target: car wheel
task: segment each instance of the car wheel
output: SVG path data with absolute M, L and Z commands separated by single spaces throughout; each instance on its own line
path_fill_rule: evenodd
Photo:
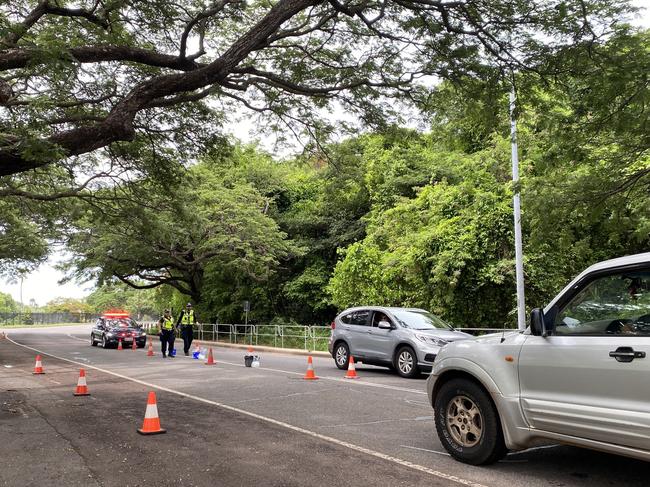
M 349 356 L 349 348 L 345 342 L 339 342 L 335 348 L 334 356 L 336 365 L 339 369 L 344 370 L 348 368 Z
M 489 395 L 477 384 L 467 379 L 453 379 L 443 385 L 437 395 L 434 404 L 434 411 L 436 429 L 441 443 L 451 456 L 462 462 L 474 465 L 482 465 L 496 462 L 507 453 L 500 422 L 496 409 Z
M 417 356 L 411 347 L 407 346 L 403 346 L 399 348 L 395 357 L 395 368 L 400 376 L 408 378 L 413 378 L 419 376 L 419 369 L 417 363 Z
M 107 349 L 109 346 L 107 341 L 105 335 L 102 335 L 102 339 L 101 344 L 102 344 L 102 348 Z
M 97 342 L 96 342 L 93 334 L 91 334 L 90 338 L 90 342 L 91 346 L 97 346 Z

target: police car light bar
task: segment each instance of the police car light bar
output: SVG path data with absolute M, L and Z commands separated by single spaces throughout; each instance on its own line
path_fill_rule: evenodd
M 105 312 L 102 317 L 109 318 L 127 318 L 131 315 L 127 312 L 121 311 L 108 311 L 110 312 Z

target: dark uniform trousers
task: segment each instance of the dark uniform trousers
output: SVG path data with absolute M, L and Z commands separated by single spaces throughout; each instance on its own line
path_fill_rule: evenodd
M 181 325 L 181 335 L 183 339 L 184 343 L 184 353 L 188 355 L 193 339 L 193 325 Z
M 161 349 L 163 356 L 165 355 L 168 349 L 170 354 L 174 347 L 175 333 L 174 329 L 162 329 L 160 333 Z

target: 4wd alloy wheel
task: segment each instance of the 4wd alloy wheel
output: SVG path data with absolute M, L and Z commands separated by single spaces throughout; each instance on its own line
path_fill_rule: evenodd
M 498 413 L 487 391 L 474 381 L 463 378 L 456 378 L 442 384 L 434 399 L 434 415 L 436 430 L 441 443 L 451 456 L 465 463 L 476 465 L 480 465 L 492 463 L 500 459 L 507 453 Z
M 338 368 L 342 370 L 347 369 L 348 365 L 349 357 L 349 349 L 345 343 L 342 342 L 336 345 L 335 352 L 335 362 Z
M 472 447 L 478 444 L 481 438 L 483 430 L 483 419 L 480 410 L 472 400 L 466 396 L 460 395 L 453 398 L 448 404 L 446 418 L 446 425 L 447 429 L 455 441 L 464 447 Z
M 108 344 L 104 335 L 102 335 L 102 348 L 106 349 L 107 347 L 108 349 Z
M 417 376 L 419 372 L 414 351 L 409 346 L 404 346 L 398 350 L 396 357 L 396 368 L 400 376 L 411 378 Z

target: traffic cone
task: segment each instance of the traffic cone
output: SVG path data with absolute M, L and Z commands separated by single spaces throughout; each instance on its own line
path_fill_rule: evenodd
M 118 345 L 117 350 L 123 350 L 122 341 L 121 337 L 119 340 L 118 338 Z
M 348 369 L 346 374 L 344 378 L 349 379 L 359 379 L 359 377 L 356 372 L 355 364 L 354 360 L 352 356 L 350 356 L 349 360 Z
M 141 435 L 149 435 L 165 433 L 167 431 L 161 428 L 158 414 L 155 391 L 150 391 L 148 397 L 145 415 L 142 428 L 137 430 Z
M 315 375 L 314 371 L 312 358 L 310 355 L 308 358 L 308 366 L 306 374 L 303 378 L 305 380 L 316 380 L 319 378 Z
M 212 348 L 209 348 L 209 350 L 207 360 L 205 363 L 207 365 L 216 365 L 216 363 L 214 360 L 213 355 Z
M 132 350 L 135 351 L 137 350 L 137 344 L 134 336 L 132 343 Z
M 77 386 L 73 396 L 87 396 L 91 394 L 88 391 L 86 380 L 85 371 L 82 367 L 80 370 Z
M 34 375 L 43 374 L 45 373 L 42 366 L 41 357 L 42 356 L 38 355 L 36 357 L 36 361 L 34 371 L 33 373 Z
M 153 346 L 151 338 L 148 343 L 148 347 L 147 356 L 154 356 L 154 353 Z
M 249 346 L 247 350 L 248 355 L 249 354 L 253 354 L 254 352 L 254 350 L 252 346 Z

